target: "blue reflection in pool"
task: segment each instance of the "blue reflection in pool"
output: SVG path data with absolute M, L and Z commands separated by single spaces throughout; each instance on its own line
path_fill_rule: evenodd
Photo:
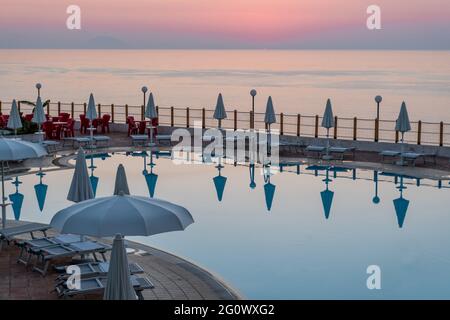
M 157 197 L 183 205 L 190 210 L 196 222 L 185 231 L 148 237 L 137 237 L 133 239 L 183 256 L 218 274 L 249 298 L 321 298 L 325 299 L 346 298 L 376 299 L 385 298 L 450 298 L 450 252 L 444 249 L 450 246 L 448 227 L 450 223 L 450 200 L 448 183 L 382 172 L 350 169 L 331 166 L 310 166 L 291 163 L 277 167 L 221 165 L 220 171 L 214 163 L 188 165 L 175 163 L 159 153 L 134 155 L 119 153 L 108 157 L 87 157 L 88 164 L 93 164 L 95 175 L 103 182 L 97 186 L 97 196 L 110 196 L 114 188 L 114 173 L 119 163 L 124 163 L 131 193 L 150 197 L 155 194 L 156 181 L 151 189 L 144 175 L 157 172 Z M 20 177 L 23 184 L 7 184 L 8 194 L 21 193 L 25 197 L 20 220 L 49 222 L 55 212 L 71 204 L 66 198 L 73 169 L 46 172 L 45 182 L 48 186 L 47 197 L 41 214 L 39 201 L 34 194 L 34 185 L 42 183 L 42 178 L 33 174 Z M 379 265 L 382 271 L 382 290 L 368 290 L 366 268 L 373 264 Z M 211 179 L 218 176 L 227 177 L 222 198 Z M 272 190 L 265 188 L 269 184 L 275 186 Z

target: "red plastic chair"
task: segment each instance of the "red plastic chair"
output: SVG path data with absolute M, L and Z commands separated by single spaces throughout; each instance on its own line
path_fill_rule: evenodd
M 87 132 L 87 128 L 89 128 L 90 124 L 89 118 L 88 120 L 85 115 L 86 114 L 80 114 L 80 133 L 85 133 Z
M 24 121 L 31 122 L 33 118 L 33 114 L 26 114 L 24 118 L 26 120 Z
M 71 115 L 68 113 L 63 112 L 59 114 L 60 120 L 60 121 L 64 122 L 68 122 L 69 118 L 70 120 Z
M 110 133 L 109 120 L 110 122 L 111 116 L 108 114 L 104 114 L 102 118 L 101 129 L 102 133 L 106 133 L 104 132 Z
M 64 137 L 73 137 L 75 136 L 74 131 L 75 120 L 71 119 L 68 119 L 68 123 L 67 126 L 63 127 L 63 132 L 62 132 Z
M 6 127 L 7 123 L 7 122 L 4 115 L 0 115 L 0 128 L 2 129 Z
M 133 116 L 129 116 L 128 118 L 127 116 L 126 122 L 128 125 L 128 136 L 130 136 L 132 134 L 137 134 L 138 132 L 138 128 Z
M 47 140 L 51 140 L 56 139 L 56 131 L 54 126 L 52 122 L 50 121 L 45 121 L 42 126 L 42 130 L 44 131 Z

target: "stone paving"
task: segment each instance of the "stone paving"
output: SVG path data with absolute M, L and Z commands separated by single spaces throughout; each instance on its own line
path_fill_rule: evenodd
M 128 248 L 136 250 L 128 255 L 128 261 L 138 263 L 145 271 L 144 275 L 155 285 L 154 289 L 143 291 L 144 300 L 211 300 L 233 300 L 243 298 L 238 293 L 209 272 L 185 260 L 165 252 L 127 240 Z M 20 252 L 16 245 L 5 246 L 0 253 L 0 299 L 58 299 L 57 294 L 53 291 L 55 278 L 59 274 L 52 270 L 44 277 L 38 273 L 25 268 L 24 264 L 17 264 L 17 258 Z M 96 294 L 80 295 L 75 299 L 101 299 L 102 295 Z M 97 239 L 97 240 L 111 245 L 112 241 L 106 239 Z M 23 222 L 16 222 L 8 221 L 8 226 L 13 226 Z M 55 234 L 51 229 L 48 234 L 50 236 Z M 70 263 L 69 259 L 66 264 Z

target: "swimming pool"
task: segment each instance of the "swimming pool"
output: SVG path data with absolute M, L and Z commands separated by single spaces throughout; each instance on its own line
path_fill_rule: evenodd
M 125 165 L 131 194 L 158 197 L 186 207 L 192 214 L 196 222 L 183 232 L 170 233 L 149 237 L 135 237 L 131 239 L 180 255 L 214 272 L 248 298 L 261 299 L 371 299 L 450 298 L 450 251 L 445 250 L 450 246 L 450 209 L 449 185 L 447 181 L 440 182 L 365 170 L 352 170 L 339 167 L 293 165 L 280 168 L 271 167 L 270 183 L 268 177 L 268 168 L 226 165 L 220 171 L 213 165 L 175 165 L 169 158 L 159 157 L 150 165 L 149 157 L 141 153 L 128 154 L 122 152 L 113 154 L 99 154 L 87 159 L 96 188 L 96 196 L 109 196 L 113 192 L 116 167 L 121 163 Z M 15 213 L 20 220 L 49 222 L 55 212 L 71 204 L 66 198 L 70 185 L 72 169 L 48 172 L 43 177 L 33 174 L 21 176 L 6 183 L 7 192 L 16 207 L 23 201 L 21 210 Z M 367 268 L 370 264 L 381 267 L 381 290 L 368 290 L 366 283 L 368 277 Z M 7 218 L 13 218 L 13 212 L 9 209 Z

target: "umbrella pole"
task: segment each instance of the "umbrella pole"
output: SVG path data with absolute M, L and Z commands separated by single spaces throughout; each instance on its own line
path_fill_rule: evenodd
M 4 175 L 4 161 L 1 161 L 1 176 L 2 194 L 2 204 L 1 202 L 2 210 L 2 228 L 4 229 L 6 226 L 6 211 L 5 194 Z

